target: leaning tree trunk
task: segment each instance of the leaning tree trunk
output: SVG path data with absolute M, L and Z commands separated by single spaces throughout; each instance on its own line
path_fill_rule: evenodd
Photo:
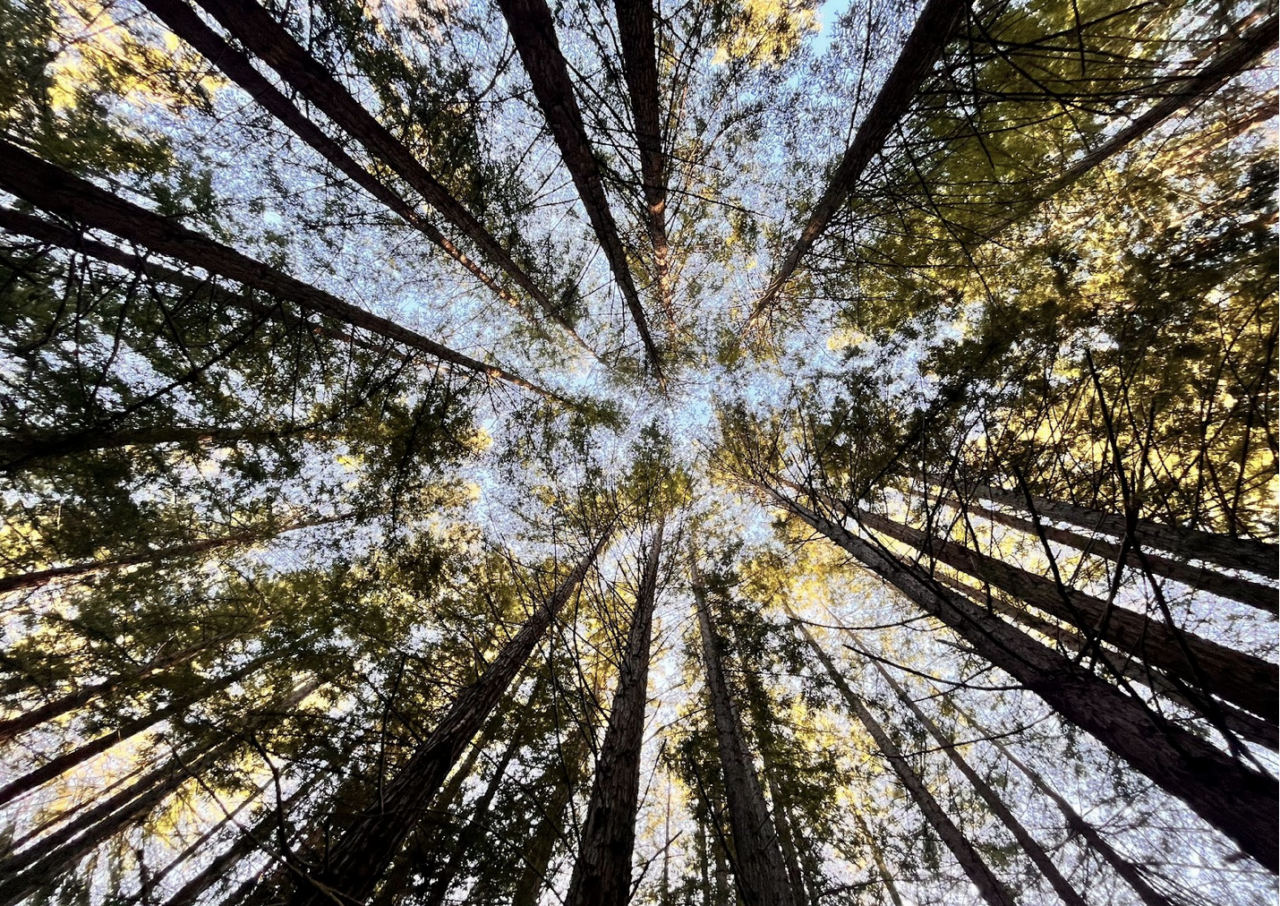
M 320 868 L 300 880 L 289 902 L 296 906 L 321 906 L 337 894 L 361 902 L 368 898 L 429 802 L 435 797 L 449 772 L 480 729 L 555 618 L 572 595 L 612 535 L 610 528 L 507 644 L 478 680 L 458 694 L 445 716 L 386 787 L 378 802 L 357 817 L 327 852 Z
M 560 49 L 550 8 L 544 0 L 497 0 L 510 34 L 531 82 L 533 91 L 557 145 L 638 331 L 651 366 L 660 378 L 662 373 L 661 357 L 651 334 L 627 260 L 627 252 L 610 208 L 598 164 L 587 134 L 566 61 Z
M 1133 889 L 1146 906 L 1177 906 L 1179 905 L 1150 886 L 1141 868 L 1118 853 L 1096 828 L 1079 815 L 1066 799 L 1049 785 L 1043 778 L 1009 750 L 1000 739 L 998 734 L 992 733 L 960 706 L 953 704 L 958 713 L 1008 760 L 1023 773 L 1038 791 L 1054 802 L 1064 817 L 1070 830 L 1078 835 L 1095 851 L 1104 858 Z
M 883 853 L 877 841 L 860 812 L 853 810 L 853 817 L 861 833 L 872 853 L 875 864 L 891 900 L 895 906 L 904 906 L 904 902 L 897 888 L 897 884 L 888 866 Z
M 930 537 L 926 533 L 862 509 L 850 508 L 849 513 L 864 526 L 910 545 L 945 564 L 991 584 L 1023 602 L 1078 626 L 1086 636 L 1100 639 L 1168 674 L 1192 689 L 1202 689 L 1261 716 L 1274 717 L 1280 690 L 1280 669 L 1276 665 L 1100 599 L 1056 584 L 1049 580 L 952 541 Z
M 875 667 L 888 684 L 904 707 L 922 724 L 951 762 L 968 780 L 991 811 L 1009 831 L 1064 903 L 1070 906 L 1088 906 L 1087 902 L 1062 874 L 1052 858 L 1013 813 L 986 780 L 968 764 L 953 741 L 947 739 L 934 721 L 925 714 L 881 664 L 875 663 Z
M 794 274 L 802 259 L 827 228 L 835 214 L 854 191 L 866 168 L 879 152 L 894 128 L 907 112 L 958 26 L 968 6 L 963 0 L 929 0 L 921 11 L 911 32 L 872 107 L 863 120 L 826 188 L 812 209 L 807 222 L 773 279 L 757 301 L 748 321 L 749 328 L 766 315 L 777 295 Z
M 788 607 L 788 614 L 810 648 L 821 663 L 850 710 L 866 728 L 879 749 L 924 816 L 929 826 L 935 831 L 955 857 L 984 900 L 991 906 L 1017 906 L 1012 894 L 990 869 L 972 844 L 950 818 L 872 713 L 847 684 L 826 653 Z
M 652 539 L 631 622 L 626 652 L 621 662 L 608 728 L 599 755 L 579 848 L 565 903 L 569 906 L 605 906 L 624 903 L 629 899 L 636 818 L 639 798 L 640 760 L 644 737 L 645 709 L 648 697 L 648 673 L 653 617 L 664 524 L 660 518 Z
M 500 368 L 470 358 L 391 321 L 368 312 L 166 218 L 124 200 L 5 141 L 0 141 L 0 188 L 47 211 L 105 231 L 161 254 L 240 282 L 281 299 L 287 299 L 299 307 L 424 352 L 440 360 L 493 380 L 501 380 L 551 399 L 560 399 L 555 394 Z
M 1182 558 L 1209 561 L 1226 568 L 1239 569 L 1274 578 L 1280 577 L 1280 548 L 1276 544 L 1221 535 L 1194 529 L 1168 525 L 1147 519 L 1138 519 L 1133 530 L 1133 539 L 1143 548 L 1166 552 Z M 965 490 L 983 499 L 1041 517 L 1124 538 L 1129 533 L 1125 516 L 1036 496 L 1028 497 L 1022 493 L 979 484 Z
M 1240 848 L 1274 873 L 1280 866 L 1275 815 L 1280 808 L 1280 794 L 1276 780 L 1251 769 L 1195 735 L 1163 719 L 1109 683 L 978 606 L 950 594 L 918 571 L 767 485 L 758 484 L 761 491 L 904 593 L 917 606 L 955 631 L 981 656 L 1013 677 L 1058 712 L 1171 795 L 1180 798 L 1202 818 L 1237 843 Z
M 706 590 L 697 571 L 696 554 L 691 553 L 694 592 L 709 694 L 711 701 L 719 755 L 723 771 L 734 853 L 735 880 L 744 906 L 801 906 L 802 900 L 790 883 L 777 832 L 768 811 L 762 790 L 744 741 L 742 726 L 723 673 Z

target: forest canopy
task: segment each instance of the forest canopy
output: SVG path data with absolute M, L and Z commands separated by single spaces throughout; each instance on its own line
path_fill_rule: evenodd
M 1277 16 L 1275 2 L 1099 0 L 0 0 L 0 747 L 0 906 L 600 905 L 797 906 L 1267 903 L 1280 873 L 1277 471 Z

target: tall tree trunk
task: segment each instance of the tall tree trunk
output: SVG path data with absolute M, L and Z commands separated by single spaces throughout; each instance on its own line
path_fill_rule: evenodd
M 708 690 L 711 701 L 719 755 L 723 771 L 734 853 L 735 880 L 744 906 L 801 906 L 802 898 L 790 884 L 776 829 L 769 814 L 762 790 L 744 741 L 741 722 L 724 677 L 706 589 L 697 570 L 696 553 L 691 552 L 690 560 Z
M 661 122 L 661 101 L 656 56 L 657 48 L 652 0 L 613 0 L 625 78 L 628 88 L 636 138 L 640 154 L 640 170 L 647 228 L 655 259 L 655 274 L 659 300 L 669 324 L 675 321 L 670 272 L 670 252 L 666 227 L 666 169 Z
M 748 328 L 757 324 L 767 314 L 777 295 L 794 274 L 800 262 L 827 228 L 835 214 L 853 192 L 867 166 L 881 150 L 890 133 L 908 111 L 924 81 L 928 78 L 968 8 L 964 0 L 928 0 L 873 105 L 864 118 L 825 190 L 814 206 L 804 227 L 773 279 L 757 301 L 748 321 Z
M 989 589 L 978 589 L 950 576 L 938 574 L 933 577 L 943 584 L 960 592 L 984 607 L 999 613 L 1053 641 L 1056 645 L 1075 654 L 1086 654 L 1105 666 L 1113 675 L 1142 684 L 1173 702 L 1191 711 L 1248 741 L 1275 751 L 1280 747 L 1280 726 L 1225 703 L 1213 702 L 1209 708 L 1201 695 L 1194 698 L 1184 695 L 1185 686 L 1175 682 L 1156 669 L 1113 652 L 1099 649 L 1097 645 L 1068 628 L 1036 615 L 1026 608 L 1008 604 L 992 596 Z
M 986 780 L 968 764 L 952 740 L 947 739 L 935 722 L 925 714 L 881 664 L 875 663 L 875 667 L 888 684 L 904 707 L 922 724 L 951 762 L 968 780 L 991 811 L 1005 826 L 1061 899 L 1067 906 L 1088 906 L 1087 902 L 1061 873 L 1051 857 L 1018 819 Z
M 975 848 L 950 818 L 872 713 L 847 684 L 826 653 L 788 607 L 788 614 L 811 650 L 821 663 L 852 713 L 865 726 L 875 743 L 924 816 L 929 826 L 935 831 L 955 857 L 984 900 L 991 906 L 1016 906 L 1014 896 L 992 872 Z
M 124 200 L 5 141 L 0 141 L 0 188 L 47 211 L 105 231 L 191 265 L 205 269 L 293 303 L 303 309 L 386 338 L 491 379 L 501 380 L 554 400 L 560 397 L 501 368 L 470 358 L 387 319 L 372 314 L 177 223 Z
M 1274 717 L 1280 690 L 1280 667 L 1127 609 L 1054 582 L 954 542 L 928 536 L 925 532 L 855 507 L 849 512 L 864 526 L 912 546 L 936 560 L 989 583 L 1029 605 L 1076 625 L 1086 637 L 1101 639 L 1178 679 L 1190 689 L 1202 689 L 1261 716 Z
M 662 374 L 661 356 L 651 335 L 627 260 L 627 253 L 609 205 L 599 167 L 589 141 L 566 61 L 560 50 L 551 11 L 544 0 L 497 0 L 512 38 L 532 85 L 533 91 L 558 147 L 638 331 L 651 367 L 660 379 Z
M 1154 554 L 1126 550 L 1124 562 L 1129 566 L 1171 579 L 1189 587 L 1243 603 L 1274 615 L 1280 612 L 1280 593 L 1274 588 Z M 966 512 L 1034 536 L 1039 536 L 1075 548 L 1083 553 L 1106 558 L 1118 563 L 1123 546 L 1100 538 L 1092 538 L 1073 531 L 1035 522 L 1004 512 L 977 506 L 967 506 Z
M 1175 902 L 1150 886 L 1141 868 L 1118 853 L 1096 828 L 1079 815 L 1066 799 L 1049 785 L 1043 778 L 1009 750 L 998 736 L 987 729 L 963 708 L 953 703 L 958 713 L 1028 779 L 1038 791 L 1054 802 L 1064 817 L 1070 830 L 1078 835 L 1096 852 L 1103 857 L 1134 890 L 1146 906 L 1178 906 Z
M 904 906 L 904 902 L 897 888 L 897 884 L 887 864 L 882 851 L 865 820 L 859 811 L 853 810 L 853 817 L 871 852 L 878 871 L 894 906 Z
M 176 702 L 142 717 L 123 723 L 116 729 L 51 760 L 0 788 L 0 806 L 7 803 L 62 775 L 93 757 L 183 712 L 236 682 L 254 673 L 264 665 L 280 657 L 280 652 L 272 652 L 258 657 L 223 677 L 208 681 L 195 694 L 182 697 Z
M 389 783 L 379 801 L 352 822 L 329 851 L 323 867 L 300 881 L 290 901 L 295 906 L 319 906 L 335 896 L 345 896 L 362 903 L 368 897 L 470 741 L 475 737 L 560 610 L 566 604 L 611 537 L 612 527 L 604 531 L 595 545 L 499 653 L 478 680 L 459 693 L 443 719 Z
M 189 556 L 223 548 L 250 545 L 273 539 L 285 533 L 351 520 L 352 515 L 348 513 L 322 518 L 296 521 L 273 531 L 259 530 L 241 532 L 219 538 L 212 538 L 158 549 L 142 551 L 109 559 L 72 564 L 8 576 L 0 578 L 0 594 L 17 590 L 41 587 L 55 580 L 80 577 L 137 565 L 154 564 L 175 558 Z
M 571 738 L 562 748 L 562 763 L 542 774 L 539 782 L 533 785 L 533 789 L 545 790 L 549 782 L 555 790 L 533 832 L 529 843 L 520 854 L 523 864 L 511 895 L 511 906 L 538 906 L 543 891 L 550 886 L 550 864 L 558 843 L 566 838 L 567 813 L 575 793 L 585 779 L 590 751 L 585 735 L 579 733 Z
M 652 625 L 664 524 L 660 517 L 650 545 L 629 632 L 627 648 L 619 667 L 619 674 L 607 731 L 597 761 L 596 773 L 566 902 L 567 906 L 603 906 L 626 903 L 630 894 L 631 866 L 639 794 L 641 750 L 643 745 Z
M 356 161 L 255 68 L 249 58 L 216 34 L 183 0 L 142 0 L 144 5 L 180 37 L 217 66 L 285 126 L 332 165 L 459 263 L 506 303 L 524 313 L 522 304 L 406 201 Z M 384 156 L 388 142 L 401 146 L 357 104 L 326 72 L 317 73 L 304 66 L 316 79 L 305 84 L 324 91 L 329 104 L 350 109 L 351 122 L 360 124 L 366 135 L 377 135 L 376 147 L 365 143 L 366 150 L 392 167 L 397 166 Z M 534 298 L 546 316 L 570 333 L 579 346 L 588 348 L 566 317 L 503 250 L 500 257 L 492 259 Z M 249 28 L 270 27 L 270 34 L 255 32 L 257 40 L 276 40 L 292 60 L 301 50 L 281 28 L 263 12 Z M 487 256 L 498 247 L 497 241 L 455 201 L 454 214 L 463 213 L 466 226 L 457 224 Z M 396 161 L 414 172 L 423 168 L 405 149 L 404 155 L 397 153 Z M 437 197 L 446 191 L 428 174 L 424 183 Z
M 781 505 L 901 591 L 921 609 L 958 633 L 978 654 L 1013 677 L 1058 712 L 1170 794 L 1181 799 L 1201 817 L 1237 843 L 1248 854 L 1274 873 L 1280 866 L 1275 815 L 1280 808 L 1280 793 L 1276 781 L 1238 762 L 1203 739 L 1168 722 L 1099 677 L 974 604 L 950 594 L 909 565 L 885 553 L 764 483 L 757 486 Z
M 7 742 L 19 734 L 47 722 L 75 711 L 124 685 L 135 683 L 158 672 L 178 666 L 221 643 L 229 641 L 249 630 L 246 629 L 218 635 L 173 652 L 159 654 L 147 663 L 132 670 L 120 673 L 98 683 L 88 685 L 20 715 L 0 722 L 0 744 Z
M 1275 544 L 1215 534 L 1195 529 L 1172 526 L 1146 519 L 1138 519 L 1133 532 L 1134 540 L 1145 549 L 1163 551 L 1185 559 L 1205 560 L 1226 568 L 1239 569 L 1274 578 L 1280 577 L 1280 547 Z M 1004 490 L 980 484 L 964 489 L 981 498 L 1045 518 L 1124 538 L 1129 530 L 1124 516 L 1032 495 L 1030 502 L 1021 492 Z
M 276 71 L 279 76 L 364 147 L 369 154 L 390 168 L 520 286 L 559 324 L 572 330 L 563 314 L 478 219 L 445 188 L 399 140 L 347 91 L 325 66 L 310 55 L 266 9 L 253 0 L 198 0 L 199 5 L 237 40 Z M 266 105 L 266 95 L 258 95 L 245 84 L 246 89 Z M 280 120 L 292 129 L 297 121 Z M 186 27 L 177 33 L 187 38 Z

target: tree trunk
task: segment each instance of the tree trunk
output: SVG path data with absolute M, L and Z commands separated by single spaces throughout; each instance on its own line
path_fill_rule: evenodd
M 183 0 L 143 0 L 144 5 L 180 37 L 212 62 L 309 147 L 469 271 L 502 300 L 524 314 L 521 303 L 393 190 L 353 159 L 338 142 L 328 136 L 252 65 L 248 57 L 217 35 Z M 588 348 L 571 324 L 526 273 L 518 267 L 504 250 L 501 257 L 492 259 L 535 299 L 545 315 L 569 332 L 580 346 Z M 488 255 L 499 245 L 455 200 L 456 210 L 471 218 L 463 231 Z M 333 80 L 324 89 L 331 105 L 359 105 Z M 351 110 L 352 119 L 371 131 L 386 131 L 361 108 Z M 379 136 L 377 148 L 365 144 L 366 149 L 377 158 L 387 141 L 400 145 L 389 133 Z M 277 33 L 274 38 L 290 53 L 301 51 L 287 34 L 282 41 Z M 396 158 L 408 168 L 422 167 L 407 151 Z M 254 19 L 256 27 L 264 27 L 263 18 L 277 31 L 283 31 L 266 15 Z M 427 174 L 433 194 L 446 191 Z M 258 34 L 259 40 L 269 40 L 268 35 Z M 332 78 L 325 72 L 321 81 Z M 396 164 L 382 157 L 394 169 Z
M 890 872 L 883 853 L 860 812 L 854 810 L 853 816 L 856 823 L 871 850 L 875 864 L 887 891 L 894 906 L 905 906 L 902 898 L 897 889 L 897 885 L 891 872 Z
M 566 62 L 559 47 L 551 11 L 544 0 L 498 0 L 511 36 L 532 84 L 533 91 L 572 178 L 585 210 L 638 330 L 650 364 L 657 376 L 662 376 L 661 358 L 650 332 L 627 261 L 627 253 L 608 202 L 599 167 L 589 141 Z
M 1138 519 L 1133 533 L 1135 541 L 1145 550 L 1149 548 L 1166 552 L 1185 559 L 1206 560 L 1227 568 L 1245 570 L 1272 578 L 1280 577 L 1280 548 L 1276 544 L 1215 534 L 1195 529 L 1167 525 L 1147 519 Z M 1128 532 L 1125 517 L 1072 504 L 1033 496 L 1030 505 L 1022 493 L 978 484 L 967 490 L 981 498 L 1045 518 L 1124 538 Z
M 206 539 L 154 550 L 143 551 L 106 560 L 85 562 L 24 573 L 0 578 L 0 594 L 17 590 L 41 587 L 57 579 L 74 578 L 138 565 L 151 564 L 174 558 L 188 556 L 222 548 L 254 544 L 273 539 L 283 534 L 314 527 L 333 524 L 351 519 L 351 514 L 341 514 L 331 517 L 293 522 L 273 532 L 261 530 L 242 532 L 220 538 Z
M 769 815 L 762 790 L 744 741 L 741 722 L 724 677 L 706 591 L 697 570 L 696 554 L 691 553 L 691 564 L 708 690 L 711 701 L 720 760 L 723 769 L 727 804 L 733 840 L 735 879 L 744 906 L 801 906 L 802 899 L 790 884 L 776 829 Z
M 777 295 L 793 275 L 802 259 L 826 229 L 835 214 L 853 192 L 867 166 L 881 150 L 890 133 L 908 111 L 924 81 L 928 78 L 968 8 L 963 0 L 928 0 L 873 105 L 864 118 L 825 190 L 814 206 L 807 222 L 796 242 L 779 267 L 778 272 L 758 300 L 748 320 L 748 328 L 757 324 L 767 313 Z
M 664 523 L 660 518 L 652 537 L 631 623 L 626 651 L 621 662 L 608 728 L 598 757 L 596 771 L 578 853 L 565 903 L 569 906 L 607 906 L 626 903 L 630 893 L 632 859 L 639 794 L 641 750 L 643 745 L 652 624 Z
M 904 707 L 914 715 L 956 768 L 964 775 L 993 813 L 1006 827 L 1064 903 L 1070 906 L 1088 906 L 1087 902 L 1073 887 L 1057 868 L 1053 859 L 1026 829 L 986 780 L 967 763 L 952 740 L 947 739 L 934 721 L 925 714 L 881 664 L 875 663 L 875 667 L 891 688 Z
M 965 710 L 952 702 L 958 713 L 1008 760 L 1018 768 L 1038 790 L 1056 805 L 1064 817 L 1070 830 L 1078 835 L 1113 867 L 1116 871 L 1134 890 L 1146 906 L 1178 906 L 1175 902 L 1152 888 L 1146 880 L 1142 869 L 1118 853 L 1097 829 L 1083 819 L 1068 802 L 1037 773 L 1011 752 L 998 737 L 987 729 Z
M 1127 550 L 1124 562 L 1131 567 L 1171 579 L 1191 588 L 1240 602 L 1274 615 L 1280 613 L 1280 593 L 1274 588 L 1154 554 Z M 1043 535 L 1047 539 L 1075 548 L 1085 554 L 1103 557 L 1118 563 L 1122 550 L 1121 545 L 1043 523 L 1039 524 L 1004 512 L 976 506 L 969 506 L 964 509 L 969 513 L 1010 527 L 1033 536 Z
M 954 630 L 981 656 L 1010 675 L 1078 727 L 1167 792 L 1179 798 L 1269 870 L 1280 869 L 1275 815 L 1280 806 L 1278 783 L 1231 758 L 1210 743 L 1164 720 L 1102 679 L 977 606 L 946 592 L 911 566 L 892 557 L 766 485 L 759 485 L 762 491 L 898 589 L 924 611 Z
M 648 234 L 654 251 L 657 294 L 668 322 L 675 323 L 670 273 L 670 252 L 666 227 L 666 169 L 661 122 L 661 101 L 656 56 L 654 12 L 652 0 L 613 0 L 618 27 L 618 39 L 622 54 L 640 160 L 640 171 Z
M 955 857 L 984 900 L 991 906 L 1016 906 L 1014 897 L 1000 880 L 995 876 L 977 851 L 946 813 L 883 728 L 863 702 L 850 688 L 823 649 L 788 608 L 788 614 L 810 648 L 821 663 L 850 710 L 867 729 L 878 748 L 923 814 L 930 827 L 935 831 Z
M 1245 654 L 1092 596 L 1059 586 L 1054 582 L 953 542 L 927 536 L 924 531 L 899 524 L 880 515 L 856 508 L 849 511 L 861 524 L 912 546 L 939 561 L 992 585 L 1056 618 L 1074 623 L 1087 638 L 1098 638 L 1174 677 L 1191 689 L 1203 689 L 1260 716 L 1274 717 L 1280 690 L 1280 668 L 1257 657 Z
M 0 721 L 0 744 L 6 743 L 19 734 L 49 721 L 73 712 L 126 684 L 135 683 L 160 671 L 178 666 L 217 645 L 237 637 L 242 632 L 234 632 L 216 636 L 175 652 L 159 655 L 146 664 L 98 683 L 86 686 L 26 712 L 17 717 Z
M 1100 663 L 1114 675 L 1137 682 L 1216 725 L 1221 722 L 1222 727 L 1248 741 L 1275 751 L 1280 747 L 1280 727 L 1233 706 L 1218 702 L 1207 708 L 1202 696 L 1196 701 L 1183 693 L 1184 688 L 1154 668 L 1098 647 L 1070 629 L 1031 613 L 1028 609 L 1009 604 L 990 595 L 988 590 L 974 588 L 950 576 L 938 574 L 934 577 L 943 584 L 964 594 L 979 604 L 1045 636 L 1062 648 L 1075 654 L 1086 653 Z
M 209 681 L 194 695 L 185 697 L 148 715 L 123 723 L 115 730 L 51 760 L 0 788 L 0 806 L 5 804 L 64 774 L 82 763 L 178 714 L 255 672 L 264 665 L 280 657 L 279 651 L 262 655 L 223 677 Z
M 585 736 L 580 734 L 573 737 L 562 749 L 563 759 L 559 769 L 560 776 L 548 781 L 549 769 L 532 788 L 543 791 L 549 781 L 554 784 L 555 791 L 531 836 L 531 841 L 520 854 L 523 861 L 523 866 L 511 895 L 511 906 L 538 906 L 543 892 L 550 884 L 549 867 L 558 842 L 565 839 L 566 812 L 586 772 L 590 750 Z
M 481 677 L 459 694 L 441 721 L 387 786 L 380 801 L 354 820 L 329 851 L 324 866 L 298 883 L 290 902 L 295 906 L 320 906 L 336 894 L 361 902 L 367 899 L 408 835 L 443 784 L 448 773 L 482 726 L 555 618 L 571 596 L 611 537 L 610 528 L 511 640 L 502 649 Z
M 237 281 L 293 303 L 304 309 L 397 342 L 469 371 L 517 386 L 558 401 L 557 395 L 500 368 L 483 363 L 448 348 L 387 319 L 372 314 L 172 221 L 120 198 L 9 143 L 0 140 L 0 188 L 47 211 L 105 231 L 159 253 Z

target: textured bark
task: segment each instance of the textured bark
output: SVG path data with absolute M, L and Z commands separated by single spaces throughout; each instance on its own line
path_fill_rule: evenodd
M 790 884 L 776 829 L 769 814 L 762 790 L 744 741 L 742 726 L 723 673 L 706 590 L 697 571 L 695 557 L 691 555 L 693 585 L 709 694 L 711 699 L 718 751 L 723 772 L 734 854 L 735 881 L 744 906 L 802 906 L 802 897 Z
M 836 212 L 852 194 L 867 166 L 881 150 L 890 133 L 910 108 L 920 88 L 931 72 L 968 8 L 968 4 L 962 0 L 928 0 L 872 107 L 864 118 L 825 190 L 815 205 L 798 239 L 780 266 L 777 273 L 757 302 L 748 320 L 748 326 L 754 325 L 767 314 L 777 295 L 794 274 L 800 262 L 827 228 Z
M 350 824 L 329 850 L 321 868 L 299 882 L 290 902 L 296 906 L 319 906 L 339 895 L 361 902 L 367 899 L 471 740 L 475 737 L 563 606 L 567 603 L 611 536 L 609 529 L 486 668 L 482 676 L 458 695 L 444 717 L 385 788 L 381 798 Z
M 1279 868 L 1276 814 L 1280 806 L 1280 792 L 1275 781 L 1234 760 L 1205 740 L 1162 719 L 1112 685 L 980 607 L 946 592 L 910 565 L 900 561 L 765 484 L 760 490 L 898 589 L 923 610 L 957 632 L 978 653 L 1054 708 L 1063 718 L 1088 733 L 1116 755 L 1170 794 L 1183 800 L 1195 813 L 1237 843 L 1243 851 L 1273 872 Z
M 666 226 L 666 169 L 661 122 L 661 104 L 656 56 L 654 12 L 652 0 L 613 0 L 618 27 L 618 39 L 622 53 L 625 79 L 628 88 L 636 139 L 640 154 L 640 172 L 646 212 L 646 226 L 654 254 L 658 297 L 669 322 L 675 323 L 670 273 L 670 254 Z
M 399 195 L 351 157 L 339 143 L 331 138 L 305 115 L 265 77 L 256 70 L 247 56 L 234 48 L 208 27 L 183 0 L 142 0 L 143 4 L 180 37 L 212 62 L 300 139 L 351 180 L 399 216 L 460 264 L 505 302 L 523 313 L 520 302 Z M 507 255 L 505 261 L 495 259 L 534 299 L 547 317 L 569 332 L 580 346 L 587 347 L 571 324 L 529 277 Z M 486 242 L 476 242 L 487 254 L 498 244 L 486 231 Z M 335 82 L 328 90 L 342 90 Z M 367 149 L 377 157 L 377 150 L 366 145 Z M 360 121 L 359 111 L 355 111 L 352 118 Z M 344 103 L 339 97 L 331 103 Z
M 272 539 L 286 533 L 348 520 L 352 518 L 349 513 L 335 516 L 295 522 L 273 532 L 259 530 L 240 533 L 152 550 L 142 551 L 107 560 L 85 562 L 24 573 L 0 578 L 0 594 L 16 590 L 41 587 L 55 580 L 79 577 L 138 565 L 158 563 L 170 559 L 198 554 L 217 549 L 253 544 Z
M 256 56 L 272 67 L 285 81 L 409 185 L 529 295 L 559 324 L 572 331 L 572 327 L 544 292 L 466 207 L 451 195 L 402 142 L 361 105 L 321 63 L 313 58 L 256 0 L 199 0 L 199 5 Z M 246 87 L 265 107 L 268 96 Z M 230 58 L 224 57 L 213 60 L 219 65 Z M 290 122 L 282 121 L 293 130 L 296 121 Z M 187 38 L 186 29 L 178 33 Z
M 302 308 L 421 351 L 463 369 L 526 389 L 548 398 L 559 399 L 554 394 L 500 368 L 470 358 L 391 321 L 368 312 L 204 236 L 172 220 L 125 201 L 72 174 L 39 159 L 15 145 L 0 140 L 0 188 L 47 211 L 112 234 L 178 260 L 237 281 L 281 299 L 287 299 Z
M 161 653 L 146 663 L 134 669 L 120 673 L 98 683 L 90 684 L 17 716 L 0 722 L 0 744 L 6 743 L 19 734 L 47 722 L 75 711 L 126 684 L 135 684 L 161 671 L 178 666 L 215 646 L 230 640 L 242 633 L 238 631 L 212 637 L 177 651 Z
M 964 709 L 954 706 L 963 718 L 989 741 L 1009 761 L 1023 773 L 1038 791 L 1054 802 L 1064 817 L 1070 830 L 1078 835 L 1096 852 L 1103 857 L 1134 890 L 1146 906 L 1178 906 L 1175 902 L 1152 888 L 1146 879 L 1141 868 L 1118 853 L 1098 830 L 1080 816 L 1066 799 L 1050 786 L 1043 778 L 1009 750 L 994 733 L 989 731 Z
M 824 668 L 854 716 L 865 726 L 878 748 L 908 792 L 930 826 L 953 854 L 984 900 L 991 906 L 1017 906 L 1013 895 L 993 873 L 960 829 L 950 818 L 872 713 L 848 685 L 829 657 L 805 627 L 788 611 L 794 624 Z
M 951 762 L 971 784 L 991 811 L 1009 831 L 1063 902 L 1072 906 L 1088 906 L 1087 902 L 1062 874 L 1051 857 L 1018 819 L 986 780 L 968 764 L 952 740 L 947 739 L 935 722 L 925 714 L 881 664 L 875 663 L 875 667 L 891 688 L 903 706 L 915 716 Z
M 202 701 L 253 673 L 266 664 L 279 658 L 279 652 L 259 656 L 225 676 L 209 681 L 194 695 L 186 696 L 176 702 L 142 717 L 123 723 L 116 729 L 51 760 L 0 788 L 0 806 L 5 804 L 62 775 L 97 755 L 183 712 Z
M 595 777 L 581 836 L 580 845 L 565 903 L 569 906 L 608 906 L 627 903 L 630 892 L 632 860 L 639 795 L 641 750 L 643 746 L 653 614 L 664 524 L 659 520 L 650 546 L 629 632 L 627 648 L 619 667 L 617 686 L 605 738 L 598 757 Z
M 662 363 L 636 290 L 624 247 L 606 195 L 599 167 L 589 141 L 566 61 L 559 47 L 551 11 L 544 0 L 498 0 L 512 38 L 532 85 L 533 90 L 596 235 L 638 330 L 651 367 L 661 377 Z
M 1103 665 L 1114 675 L 1142 684 L 1173 702 L 1217 724 L 1220 720 L 1223 727 L 1245 740 L 1275 751 L 1280 748 L 1280 726 L 1225 703 L 1213 702 L 1209 708 L 1202 695 L 1194 699 L 1185 694 L 1185 686 L 1170 679 L 1158 670 L 1119 654 L 1100 648 L 1071 629 L 1036 615 L 1024 607 L 1009 604 L 990 595 L 989 590 L 975 588 L 951 576 L 936 574 L 934 579 L 964 594 L 982 606 L 999 613 L 1053 641 L 1059 647 L 1074 654 L 1086 653 Z
M 1229 568 L 1245 570 L 1273 578 L 1280 577 L 1280 548 L 1276 544 L 1215 534 L 1199 530 L 1168 525 L 1146 519 L 1138 519 L 1133 530 L 1133 538 L 1142 548 L 1163 551 L 1185 559 L 1205 560 Z M 977 485 L 970 489 L 978 497 L 1042 517 L 1124 538 L 1128 531 L 1125 517 L 1072 504 L 1033 496 L 1029 505 L 1027 499 L 1021 492 L 1004 490 L 985 485 Z
M 861 509 L 850 509 L 851 514 L 866 527 L 913 546 L 934 559 L 995 586 L 1028 605 L 1075 624 L 1086 637 L 1101 639 L 1186 684 L 1190 689 L 1203 689 L 1260 716 L 1274 717 L 1280 693 L 1280 667 L 1167 624 L 1076 590 L 1061 588 L 1053 581 L 1010 565 L 955 542 L 930 537 L 924 532 Z
M 1274 615 L 1280 613 L 1280 590 L 1152 553 L 1127 550 L 1124 562 L 1131 567 L 1173 580 L 1189 587 L 1243 603 Z M 1070 546 L 1084 553 L 1119 561 L 1122 551 L 1120 544 L 1025 519 L 1005 512 L 969 505 L 968 513 L 1018 530 L 1031 535 L 1043 535 L 1046 539 Z

